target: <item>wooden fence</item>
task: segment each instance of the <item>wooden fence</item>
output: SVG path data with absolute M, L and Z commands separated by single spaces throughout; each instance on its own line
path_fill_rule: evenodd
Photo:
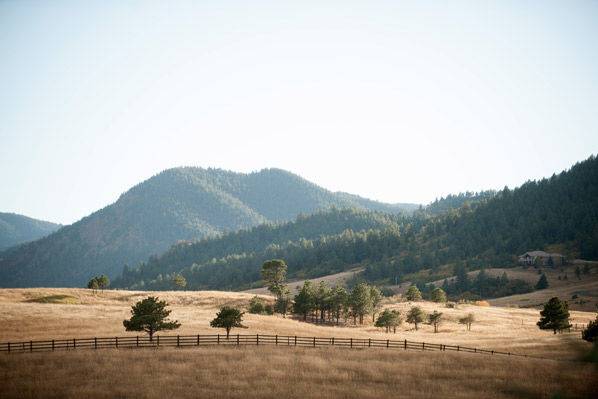
M 0 343 L 0 352 L 14 353 L 85 349 L 124 348 L 169 347 L 182 347 L 224 345 L 234 346 L 249 345 L 289 346 L 304 347 L 324 347 L 331 346 L 357 349 L 370 348 L 380 348 L 427 351 L 448 351 L 472 353 L 491 355 L 501 355 L 525 357 L 535 357 L 521 354 L 461 346 L 399 340 L 362 338 L 312 337 L 269 335 L 251 335 L 231 334 L 229 338 L 221 334 L 214 335 L 156 335 L 151 342 L 148 336 L 104 337 L 63 339 L 55 340 L 8 342 Z

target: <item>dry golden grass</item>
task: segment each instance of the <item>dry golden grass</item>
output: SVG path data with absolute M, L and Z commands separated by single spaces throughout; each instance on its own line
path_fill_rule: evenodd
M 504 358 L 479 355 L 390 350 L 355 350 L 334 348 L 208 347 L 187 349 L 92 350 L 0 356 L 1 383 L 0 396 L 4 398 L 214 398 L 326 398 L 331 397 L 354 398 L 406 397 L 415 398 L 478 398 L 565 397 L 592 397 L 597 372 L 593 365 L 543 360 Z
M 0 342 L 10 341 L 82 337 L 138 335 L 124 330 L 121 322 L 130 315 L 130 306 L 136 301 L 149 295 L 155 295 L 168 301 L 172 310 L 171 317 L 180 321 L 182 328 L 164 334 L 212 334 L 216 331 L 208 326 L 220 305 L 245 306 L 254 294 L 223 292 L 156 292 L 110 291 L 94 294 L 88 289 L 1 289 L 0 294 L 0 316 L 3 327 L 0 331 Z M 371 318 L 365 326 L 348 326 L 338 327 L 317 325 L 279 316 L 245 315 L 244 322 L 249 328 L 239 332 L 249 334 L 274 334 L 285 335 L 399 339 L 458 345 L 561 358 L 572 358 L 589 349 L 589 344 L 581 340 L 579 331 L 554 335 L 550 332 L 538 330 L 536 323 L 540 313 L 535 309 L 506 308 L 491 306 L 458 305 L 455 309 L 446 308 L 442 305 L 428 302 L 418 302 L 427 313 L 436 310 L 444 312 L 445 322 L 439 327 L 439 333 L 435 334 L 431 326 L 424 325 L 416 332 L 410 324 L 403 324 L 395 334 L 387 334 L 371 325 Z M 30 300 L 58 295 L 67 295 L 76 298 L 76 304 L 35 303 Z M 404 314 L 414 305 L 391 297 L 384 306 L 398 309 Z M 582 324 L 594 319 L 594 313 L 573 311 L 572 315 L 574 323 Z M 457 320 L 468 313 L 474 313 L 476 321 L 469 333 Z

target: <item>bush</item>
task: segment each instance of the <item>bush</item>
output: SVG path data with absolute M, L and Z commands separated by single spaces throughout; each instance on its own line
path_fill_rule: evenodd
M 260 314 L 264 313 L 265 309 L 265 303 L 264 299 L 259 297 L 256 295 L 250 300 L 249 305 L 249 310 L 248 308 L 249 313 L 254 314 Z
M 583 339 L 589 342 L 598 342 L 597 337 L 598 339 L 598 317 L 597 315 L 596 320 L 592 321 L 589 322 L 587 327 L 582 332 L 582 339 Z

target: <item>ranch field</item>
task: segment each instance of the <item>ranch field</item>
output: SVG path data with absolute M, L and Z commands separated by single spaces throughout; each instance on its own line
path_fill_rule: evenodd
M 163 397 L 168 394 L 177 397 L 379 397 L 402 393 L 410 397 L 481 397 L 494 398 L 517 397 L 592 397 L 598 373 L 594 365 L 577 361 L 591 349 L 577 330 L 557 335 L 536 328 L 539 310 L 491 306 L 459 305 L 453 309 L 436 303 L 418 302 L 428 312 L 435 310 L 443 312 L 446 319 L 436 335 L 430 325 L 422 325 L 416 332 L 410 324 L 403 324 L 394 335 L 372 326 L 371 317 L 365 326 L 346 325 L 341 327 L 317 325 L 290 318 L 246 314 L 243 320 L 248 329 L 236 329 L 231 333 L 393 339 L 466 346 L 546 357 L 552 360 L 456 353 L 405 351 L 377 349 L 236 347 L 170 348 L 83 350 L 48 353 L 0 354 L 0 397 Z M 0 294 L 0 342 L 47 339 L 128 336 L 138 335 L 123 330 L 122 321 L 130 315 L 130 306 L 141 298 L 154 295 L 168 301 L 172 310 L 171 318 L 183 323 L 181 328 L 164 334 L 216 334 L 208 325 L 219 307 L 225 305 L 246 306 L 253 294 L 221 292 L 157 292 L 109 291 L 94 293 L 86 289 L 1 289 Z M 405 312 L 413 305 L 396 297 L 387 299 L 384 306 Z M 571 311 L 573 323 L 584 324 L 595 317 L 595 313 Z M 477 319 L 469 333 L 456 319 L 471 312 Z

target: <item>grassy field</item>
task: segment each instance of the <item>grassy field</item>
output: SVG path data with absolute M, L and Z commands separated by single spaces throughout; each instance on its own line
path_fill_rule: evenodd
M 67 398 L 164 398 L 327 398 L 331 397 L 354 398 L 406 397 L 415 398 L 480 398 L 591 397 L 592 381 L 597 372 L 590 364 L 574 365 L 556 361 L 504 358 L 476 355 L 406 351 L 253 347 L 230 348 L 211 347 L 198 349 L 168 349 L 77 351 L 43 354 L 28 354 L 0 356 L 2 379 L 0 393 L 3 398 L 33 398 L 44 397 Z
M 342 397 L 378 397 L 401 391 L 415 397 L 545 397 L 560 392 L 582 397 L 589 391 L 588 382 L 597 375 L 592 366 L 578 362 L 504 358 L 477 355 L 370 350 L 275 348 L 249 348 L 216 348 L 79 351 L 0 356 L 1 383 L 0 397 L 81 397 L 95 391 L 93 397 L 161 397 L 168 394 L 177 397 L 219 396 L 224 397 L 255 397 L 266 392 L 283 397 L 337 396 Z M 152 293 L 170 302 L 171 317 L 183 323 L 180 329 L 166 334 L 212 334 L 217 332 L 208 325 L 221 305 L 246 306 L 253 294 L 220 292 L 157 292 L 107 291 L 95 294 L 85 289 L 2 289 L 0 293 L 0 311 L 3 327 L 0 331 L 0 342 L 33 339 L 137 335 L 123 331 L 122 320 L 129 316 L 130 304 Z M 395 334 L 389 334 L 368 324 L 361 326 L 346 325 L 341 327 L 316 325 L 289 318 L 246 314 L 243 322 L 249 327 L 235 333 L 404 339 L 467 346 L 543 356 L 555 359 L 578 359 L 589 350 L 589 344 L 581 340 L 579 331 L 555 335 L 537 328 L 538 310 L 490 306 L 459 305 L 454 310 L 430 302 L 418 302 L 427 311 L 440 310 L 447 319 L 436 335 L 430 325 L 424 325 L 416 332 L 411 325 L 403 324 Z M 404 314 L 413 305 L 391 297 L 383 306 L 398 309 Z M 474 313 L 477 320 L 469 333 L 457 320 L 466 313 Z M 572 311 L 573 323 L 586 323 L 595 317 L 593 313 Z

